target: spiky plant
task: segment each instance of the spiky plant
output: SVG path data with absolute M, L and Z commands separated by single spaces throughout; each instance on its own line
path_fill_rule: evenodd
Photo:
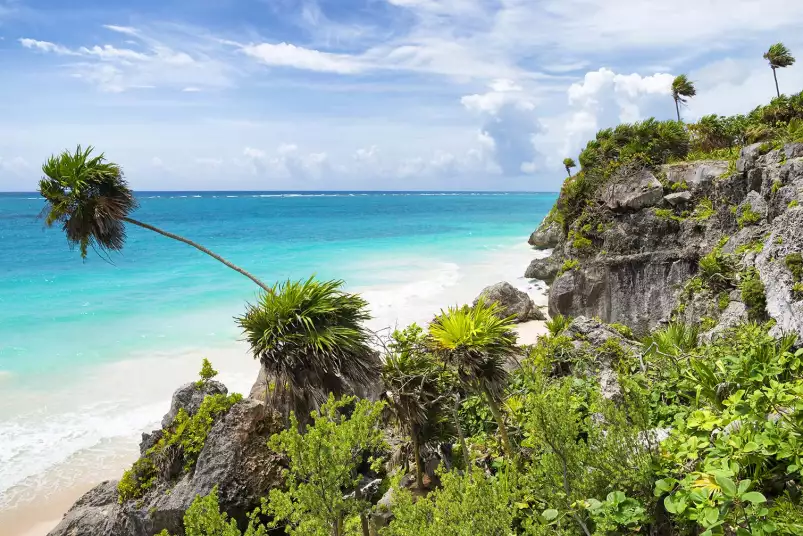
M 435 352 L 449 365 L 455 370 L 461 383 L 469 390 L 485 398 L 497 423 L 503 446 L 508 456 L 512 458 L 514 454 L 500 408 L 508 376 L 504 366 L 507 359 L 515 356 L 518 352 L 516 344 L 516 336 L 513 330 L 513 317 L 502 317 L 498 303 L 493 302 L 488 305 L 482 297 L 473 307 L 454 307 L 440 313 L 429 326 L 429 333 Z
M 82 258 L 86 258 L 90 247 L 99 252 L 119 251 L 123 248 L 126 238 L 125 222 L 138 226 L 192 246 L 245 276 L 267 291 L 269 287 L 251 274 L 195 242 L 134 219 L 128 216 L 139 205 L 124 176 L 121 167 L 115 163 L 107 161 L 103 153 L 93 157 L 94 148 L 90 146 L 83 150 L 80 144 L 74 152 L 65 151 L 58 155 L 53 155 L 42 165 L 43 177 L 39 183 L 39 191 L 48 203 L 42 212 L 48 228 L 60 222 L 70 247 L 78 246 Z
M 777 77 L 777 69 L 789 67 L 795 63 L 795 59 L 788 48 L 781 42 L 773 44 L 766 53 L 764 53 L 763 58 L 767 60 L 773 72 L 777 96 L 781 97 Z
M 402 332 L 395 332 L 390 347 L 390 352 L 383 367 L 382 378 L 386 392 L 385 396 L 389 407 L 395 418 L 411 439 L 415 464 L 417 487 L 423 490 L 423 464 L 421 454 L 421 448 L 433 439 L 449 437 L 451 432 L 447 417 L 448 411 L 449 391 L 443 369 L 426 348 L 423 330 L 414 323 Z
M 698 339 L 700 330 L 698 325 L 690 325 L 678 322 L 674 322 L 661 329 L 653 332 L 645 341 L 645 351 L 649 352 L 653 351 L 657 351 L 662 354 L 672 356 L 679 356 L 692 350 L 698 346 Z
M 285 410 L 294 410 L 301 419 L 327 400 L 329 392 L 336 395 L 349 394 L 356 387 L 370 386 L 379 380 L 380 364 L 376 353 L 369 345 L 371 334 L 362 323 L 370 318 L 366 302 L 358 295 L 342 291 L 343 281 L 321 281 L 311 278 L 305 281 L 288 281 L 277 284 L 268 292 L 261 294 L 255 304 L 249 304 L 244 315 L 235 318 L 250 345 L 253 356 L 260 361 L 268 379 L 275 383 L 274 395 L 276 402 L 285 403 Z
M 575 162 L 572 158 L 566 158 L 563 160 L 563 164 L 566 170 L 569 177 L 571 177 L 571 169 L 576 167 L 577 166 Z
M 558 336 L 570 325 L 573 320 L 571 316 L 565 316 L 559 313 L 557 313 L 548 320 L 547 320 L 545 324 L 551 336 Z
M 673 80 L 671 88 L 672 95 L 676 105 L 677 119 L 679 123 L 681 121 L 680 112 L 680 106 L 681 104 L 685 105 L 689 98 L 696 96 L 696 89 L 694 85 L 685 74 L 679 75 Z

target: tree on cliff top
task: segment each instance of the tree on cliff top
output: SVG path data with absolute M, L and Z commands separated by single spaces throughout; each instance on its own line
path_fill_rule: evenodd
M 273 397 L 285 414 L 294 409 L 301 420 L 326 401 L 329 393 L 348 394 L 356 387 L 373 386 L 379 381 L 380 365 L 376 352 L 368 345 L 372 334 L 362 324 L 370 318 L 366 302 L 359 295 L 347 293 L 342 290 L 343 281 L 319 281 L 312 278 L 305 281 L 287 281 L 276 285 L 268 292 L 261 295 L 256 304 L 249 304 L 244 315 L 236 318 L 246 337 L 254 357 L 260 360 L 269 381 L 273 382 Z
M 676 105 L 677 119 L 681 122 L 680 109 L 680 104 L 686 104 L 688 99 L 696 95 L 696 89 L 693 83 L 689 80 L 685 74 L 681 74 L 674 79 L 671 87 L 672 95 Z
M 780 97 L 780 92 L 777 77 L 777 69 L 789 67 L 795 63 L 795 58 L 784 44 L 779 42 L 780 43 L 773 44 L 763 56 L 763 58 L 767 60 L 773 72 L 776 88 L 777 96 Z
M 575 167 L 576 167 L 576 165 L 575 161 L 571 158 L 566 158 L 563 160 L 563 164 L 570 178 L 571 176 L 571 169 Z
M 39 191 L 48 203 L 42 213 L 48 228 L 59 222 L 71 247 L 78 245 L 82 258 L 86 258 L 89 247 L 104 252 L 122 250 L 126 237 L 125 223 L 135 225 L 192 246 L 252 280 L 265 291 L 270 291 L 269 287 L 253 275 L 202 246 L 190 240 L 129 217 L 139 204 L 124 178 L 121 166 L 106 160 L 104 154 L 93 156 L 93 146 L 84 149 L 79 145 L 75 152 L 65 151 L 49 158 L 42 168 L 44 176 L 39 182 Z

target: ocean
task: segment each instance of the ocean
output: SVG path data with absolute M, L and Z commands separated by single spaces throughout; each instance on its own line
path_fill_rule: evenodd
M 257 294 L 254 283 L 190 247 L 130 225 L 125 251 L 105 257 L 91 251 L 86 261 L 68 247 L 60 228 L 46 229 L 38 216 L 44 204 L 36 194 L 0 194 L 0 512 L 73 486 L 119 476 L 119 469 L 136 458 L 139 433 L 154 427 L 169 407 L 170 394 L 178 385 L 194 379 L 202 358 L 208 356 L 231 391 L 248 392 L 258 370 L 233 320 Z M 373 329 L 426 321 L 442 307 L 470 301 L 483 287 L 504 279 L 524 288 L 532 284 L 520 277 L 534 253 L 525 243 L 528 235 L 550 210 L 557 194 L 362 192 L 139 192 L 140 207 L 132 217 L 199 242 L 267 282 L 310 277 L 345 280 L 347 289 L 361 293 L 371 305 Z

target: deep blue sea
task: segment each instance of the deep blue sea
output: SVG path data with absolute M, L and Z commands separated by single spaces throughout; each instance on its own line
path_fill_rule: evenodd
M 232 320 L 257 293 L 254 283 L 190 247 L 130 225 L 125 250 L 106 259 L 91 251 L 86 261 L 68 247 L 60 228 L 46 229 L 38 217 L 44 202 L 34 194 L 0 194 L 0 509 L 40 495 L 43 487 L 70 486 L 91 474 L 96 481 L 100 466 L 117 469 L 135 453 L 138 433 L 162 417 L 173 388 L 192 378 L 203 356 L 209 356 L 228 386 L 246 391 L 257 370 Z M 325 192 L 138 192 L 141 206 L 132 217 L 197 241 L 268 282 L 309 277 L 344 279 L 348 289 L 363 293 L 371 305 L 376 329 L 428 318 L 441 307 L 471 300 L 481 287 L 505 278 L 521 286 L 528 284 L 520 277 L 533 253 L 526 245 L 526 238 L 552 207 L 556 194 L 485 193 Z

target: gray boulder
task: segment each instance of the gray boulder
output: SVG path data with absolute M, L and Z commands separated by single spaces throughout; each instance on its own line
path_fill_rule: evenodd
M 548 284 L 551 284 L 557 276 L 562 266 L 562 261 L 555 255 L 544 258 L 534 259 L 527 268 L 524 275 L 526 278 L 542 280 Z
M 695 192 L 709 188 L 715 179 L 726 173 L 728 169 L 728 161 L 707 161 L 703 162 L 669 164 L 662 167 L 669 183 L 686 183 L 691 190 Z
M 725 310 L 720 315 L 717 326 L 711 330 L 701 335 L 701 339 L 707 342 L 715 339 L 729 329 L 736 327 L 748 321 L 748 311 L 746 305 L 739 301 L 731 301 Z
M 561 226 L 556 222 L 544 222 L 539 226 L 537 230 L 532 233 L 528 241 L 529 244 L 539 249 L 547 249 L 554 248 L 562 237 L 563 233 Z
M 668 203 L 674 207 L 682 206 L 689 203 L 692 197 L 691 193 L 687 191 L 673 193 L 665 196 L 664 195 L 664 200 Z
M 741 216 L 747 208 L 748 206 L 752 212 L 757 213 L 764 219 L 767 217 L 768 211 L 768 205 L 762 196 L 756 190 L 751 190 L 747 195 L 743 202 L 739 206 L 736 213 Z
M 172 397 L 171 406 L 167 414 L 162 419 L 161 424 L 163 428 L 168 427 L 174 420 L 180 409 L 184 409 L 187 414 L 191 416 L 196 413 L 207 395 L 228 394 L 228 390 L 222 383 L 212 380 L 199 387 L 194 383 L 190 383 L 183 385 L 175 391 Z
M 495 302 L 499 304 L 501 308 L 501 317 L 515 316 L 516 322 L 526 322 L 530 320 L 544 320 L 545 318 L 541 312 L 535 305 L 533 301 L 526 292 L 520 291 L 507 282 L 501 282 L 485 288 L 474 302 L 474 306 L 478 303 L 480 298 L 485 298 L 486 303 Z
M 602 192 L 602 200 L 610 210 L 621 212 L 634 211 L 659 204 L 663 198 L 663 186 L 649 170 L 641 169 L 627 176 L 621 177 L 605 187 Z

